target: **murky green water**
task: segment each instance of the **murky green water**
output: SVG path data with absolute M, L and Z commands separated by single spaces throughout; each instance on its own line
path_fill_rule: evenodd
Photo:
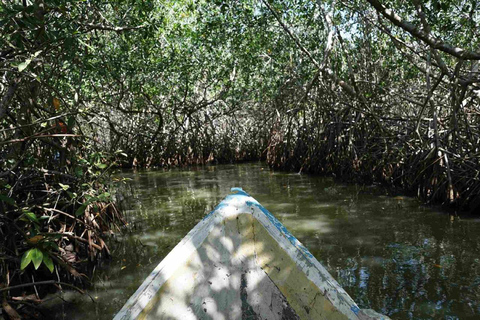
M 89 293 L 96 302 L 72 292 L 63 297 L 73 302 L 56 303 L 57 319 L 111 319 L 152 270 L 201 218 L 225 197 L 233 186 L 240 186 L 254 197 L 280 220 L 312 253 L 330 272 L 353 298 L 361 308 L 372 308 L 395 319 L 480 319 L 480 220 L 451 219 L 448 215 L 423 206 L 414 199 L 379 196 L 375 189 L 339 184 L 328 178 L 273 172 L 259 163 L 234 166 L 220 166 L 186 170 L 156 171 L 122 174 L 132 180 L 128 185 L 136 192 L 123 203 L 131 209 L 126 213 L 132 228 L 131 234 L 110 244 L 115 259 L 103 268 L 97 270 L 95 279 L 96 287 Z

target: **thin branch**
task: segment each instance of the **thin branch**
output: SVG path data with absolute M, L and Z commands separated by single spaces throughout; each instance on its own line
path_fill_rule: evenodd
M 320 65 L 319 64 L 314 58 L 311 54 L 301 43 L 299 38 L 295 36 L 283 22 L 280 17 L 277 13 L 266 0 L 262 0 L 262 1 L 269 10 L 274 16 L 278 22 L 299 48 L 301 51 L 305 53 L 315 66 L 319 69 L 320 69 Z
M 142 25 L 133 27 L 116 27 L 108 26 L 97 24 L 85 24 L 85 25 L 89 30 L 94 30 L 113 31 L 119 33 L 132 30 L 136 30 L 141 29 L 146 27 L 146 25 Z
M 58 285 L 62 285 L 73 288 L 77 291 L 82 294 L 85 294 L 85 292 L 79 288 L 73 285 L 67 283 L 55 281 L 56 280 L 48 280 L 46 281 L 42 281 L 29 283 L 23 284 L 7 287 L 0 288 L 0 292 L 2 292 L 21 288 L 26 287 L 41 285 L 46 285 L 51 284 Z
M 378 0 L 367 0 L 376 10 L 395 25 L 401 28 L 409 33 L 416 38 L 424 42 L 433 48 L 440 50 L 446 53 L 461 59 L 468 60 L 480 60 L 480 52 L 469 51 L 465 49 L 453 46 L 442 41 L 442 40 L 429 35 L 427 30 L 420 30 L 415 26 L 398 15 L 390 9 L 385 8 Z
M 306 54 L 318 70 L 321 70 L 322 74 L 333 80 L 336 83 L 350 95 L 355 98 L 356 96 L 355 90 L 347 83 L 341 79 L 329 68 L 321 68 L 320 64 L 316 61 L 309 51 L 302 45 L 300 41 L 288 28 L 283 22 L 280 17 L 270 5 L 266 0 L 261 0 L 267 7 L 285 31 L 292 39 L 300 50 Z
M 81 135 L 71 134 L 50 134 L 46 135 L 37 135 L 29 136 L 24 138 L 5 141 L 0 142 L 0 145 L 6 144 L 17 143 L 23 142 L 32 139 L 37 139 L 51 137 L 81 137 Z
M 0 101 L 0 121 L 6 115 L 7 111 L 7 106 L 14 95 L 17 87 L 18 86 L 18 82 L 16 81 L 14 81 L 9 87 L 5 95 L 4 95 Z

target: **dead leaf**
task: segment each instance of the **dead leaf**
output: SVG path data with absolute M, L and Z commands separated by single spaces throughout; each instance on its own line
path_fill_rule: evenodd
M 15 309 L 10 306 L 6 300 L 3 300 L 2 303 L 2 307 L 3 309 L 11 320 L 18 320 L 22 319 L 21 317 Z
M 37 235 L 31 238 L 27 239 L 27 242 L 32 245 L 36 244 L 40 241 L 44 239 L 44 236 L 42 235 Z
M 60 100 L 58 98 L 54 97 L 53 100 L 53 105 L 55 109 L 55 110 L 59 110 L 60 104 Z
M 17 301 L 30 301 L 36 303 L 41 303 L 42 301 L 42 300 L 38 298 L 35 294 L 30 294 L 32 295 L 26 295 L 22 296 L 12 297 L 12 300 Z

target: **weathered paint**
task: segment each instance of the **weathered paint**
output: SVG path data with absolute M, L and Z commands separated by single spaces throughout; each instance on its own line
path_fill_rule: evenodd
M 247 317 L 255 320 L 257 315 L 261 315 L 263 319 L 296 319 L 291 317 L 295 312 L 289 305 L 286 299 L 277 287 L 256 262 L 254 232 L 252 215 L 246 213 L 230 216 L 215 226 L 197 250 L 190 255 L 185 263 L 165 282 L 140 315 L 139 319 L 242 319 Z
M 370 310 L 365 311 L 361 310 L 315 258 L 276 218 L 243 190 L 235 188 L 236 193 L 228 196 L 194 228 L 188 234 L 155 269 L 115 317 L 115 319 L 242 319 L 336 319 L 389 319 Z
M 305 256 L 309 258 L 313 258 L 313 256 L 308 250 L 308 249 L 301 244 L 286 228 L 283 224 L 274 217 L 270 212 L 257 202 L 256 203 L 249 201 L 247 201 L 247 205 L 250 206 L 255 206 L 259 208 L 276 228 L 283 233 L 284 236 L 289 240 L 291 244 L 300 250 Z

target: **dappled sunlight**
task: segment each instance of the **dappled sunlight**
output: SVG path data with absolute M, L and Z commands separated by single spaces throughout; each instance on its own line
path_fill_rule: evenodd
M 327 233 L 331 232 L 331 222 L 326 219 L 322 216 L 319 216 L 314 219 L 310 218 L 310 219 L 301 218 L 291 219 L 283 219 L 282 222 L 286 227 L 294 232 L 298 231 L 299 233 L 306 232 L 304 233 L 314 232 L 320 234 Z
M 139 316 L 148 319 L 165 318 L 180 319 L 193 317 L 204 319 L 256 319 L 260 317 L 268 319 L 336 319 L 356 318 L 362 311 L 302 244 L 269 212 L 254 199 L 239 188 L 231 188 L 236 193 L 226 197 L 215 210 L 194 227 L 155 269 L 139 289 L 127 302 L 114 319 L 135 318 Z
M 381 238 L 379 235 L 371 234 L 366 234 L 361 236 L 353 237 L 349 237 L 346 241 L 347 245 L 359 245 L 367 247 L 372 247 L 372 248 L 378 245 Z
M 177 234 L 173 232 L 161 231 L 160 230 L 150 233 L 144 233 L 136 237 L 141 240 L 144 244 L 145 242 L 142 241 L 156 240 L 168 238 L 177 238 L 179 237 L 178 234 Z
M 365 0 L 318 1 L 244 0 L 120 1 L 2 0 L 0 6 L 0 234 L 1 316 L 14 319 L 35 317 L 39 312 L 35 303 L 61 283 L 77 287 L 105 280 L 147 276 L 147 268 L 166 258 L 167 253 L 213 210 L 232 185 L 241 186 L 253 194 L 278 216 L 264 212 L 263 221 L 274 226 L 269 235 L 294 247 L 300 258 L 310 259 L 312 254 L 275 218 L 279 216 L 328 268 L 345 279 L 345 288 L 364 305 L 371 305 L 396 318 L 480 318 L 478 255 L 480 251 L 480 225 L 474 221 L 463 223 L 461 211 L 478 216 L 480 209 L 480 3 L 476 0 Z M 238 243 L 234 223 L 205 243 L 203 258 L 226 264 L 232 253 L 240 261 L 252 261 L 251 247 L 265 254 L 263 269 L 271 277 L 282 264 L 274 247 L 252 228 L 249 244 Z M 239 307 L 246 318 L 254 317 L 255 297 L 269 304 L 261 290 L 253 289 Z M 220 304 L 192 308 L 195 317 L 228 319 Z M 94 306 L 91 317 L 110 318 L 115 310 L 106 298 Z M 401 190 L 428 204 L 452 208 L 450 212 L 437 214 L 397 191 Z M 383 267 L 361 265 L 362 257 L 384 257 Z M 62 309 L 58 316 L 63 319 L 86 319 L 86 314 Z M 258 280 L 253 272 L 240 274 L 240 287 Z M 292 278 L 277 290 L 293 290 L 297 280 Z M 219 296 L 230 287 L 223 285 L 212 291 Z M 126 293 L 140 283 L 124 283 Z M 306 296 L 313 294 L 315 288 L 305 287 Z M 314 307 L 304 307 L 306 314 L 315 313 Z M 432 239 L 432 245 L 424 246 L 425 239 Z M 241 166 L 233 164 L 262 161 Z M 113 237 L 125 230 L 128 235 Z
M 318 203 L 310 204 L 309 207 L 314 210 L 318 209 L 322 209 L 331 207 L 332 205 L 333 204 L 327 202 L 325 203 Z
M 295 205 L 294 203 L 286 202 L 275 202 L 265 203 L 264 201 L 265 205 L 265 206 L 269 207 L 271 210 L 276 212 L 287 209 L 291 209 L 295 207 Z
M 290 213 L 280 212 L 282 213 L 277 213 L 276 215 L 279 219 L 279 220 L 283 221 L 283 219 L 293 219 L 299 216 L 297 215 L 299 214 L 294 213 Z
M 283 295 L 257 262 L 258 255 L 264 255 L 263 249 L 265 244 L 256 240 L 253 223 L 251 215 L 239 215 L 235 215 L 214 227 L 200 247 L 187 258 L 187 263 L 177 270 L 162 286 L 143 313 L 146 319 L 166 318 L 171 319 L 239 319 L 245 316 L 255 318 L 257 314 L 268 319 L 281 319 L 286 314 L 294 314 L 287 306 L 285 298 L 279 300 Z M 285 269 L 286 275 L 291 271 L 291 267 Z
M 413 308 L 414 312 L 428 319 L 428 314 L 417 308 L 429 305 L 425 300 L 440 301 L 439 307 L 447 314 L 453 310 L 459 314 L 469 314 L 469 310 L 465 311 L 465 303 L 471 303 L 473 308 L 478 308 L 478 289 L 473 285 L 480 274 L 480 263 L 476 262 L 480 245 L 475 234 L 479 233 L 475 220 L 462 218 L 451 220 L 449 216 L 421 206 L 411 198 L 378 197 L 368 192 L 374 188 L 340 187 L 342 195 L 333 197 L 323 190 L 334 185 L 334 180 L 307 176 L 289 175 L 279 172 L 271 176 L 268 169 L 261 170 L 261 165 L 249 164 L 240 166 L 213 166 L 184 175 L 179 169 L 159 174 L 145 173 L 138 184 L 131 181 L 137 195 L 128 197 L 130 208 L 128 216 L 133 233 L 117 238 L 114 255 L 122 258 L 114 259 L 108 268 L 99 269 L 93 296 L 98 296 L 96 304 L 104 310 L 97 319 L 110 319 L 135 291 L 152 270 L 195 225 L 199 221 L 216 206 L 234 180 L 248 190 L 292 232 L 328 270 L 361 307 L 370 307 L 383 312 L 409 318 L 401 311 Z M 279 272 L 274 266 L 275 259 L 265 242 L 246 239 L 239 248 L 232 239 L 219 232 L 219 238 L 208 245 L 216 252 L 214 256 L 219 257 L 221 250 L 234 253 L 234 259 L 239 263 L 252 255 L 249 246 L 255 245 L 257 251 L 265 251 L 263 268 L 274 273 L 281 282 L 295 272 L 295 268 L 283 267 Z M 223 264 L 204 280 L 206 291 L 211 285 L 220 293 L 241 286 L 242 272 L 232 272 L 231 267 Z M 80 301 L 75 314 L 68 313 L 70 319 L 83 319 L 91 308 L 90 298 Z M 302 179 L 310 182 L 311 191 L 308 198 L 298 198 L 297 183 L 305 185 Z M 220 310 L 212 298 L 205 300 L 208 310 Z M 176 186 L 183 182 L 183 188 L 168 188 L 174 181 Z M 227 285 L 222 276 L 223 271 L 229 274 Z M 237 309 L 241 309 L 241 301 L 235 304 Z M 444 297 L 451 299 L 450 303 L 443 302 Z M 276 209 L 277 200 L 283 209 Z M 256 287 L 263 284 L 255 279 Z M 197 312 L 203 311 L 201 302 Z M 201 179 L 209 180 L 205 185 Z M 59 298 L 56 303 L 63 304 Z
M 379 299 L 374 295 L 365 295 L 374 288 L 378 278 L 383 276 L 383 282 L 394 291 L 398 276 L 394 277 L 384 276 L 384 268 L 391 269 L 394 264 L 402 261 L 392 261 L 385 243 L 385 234 L 391 234 L 391 228 L 408 230 L 409 220 L 404 221 L 400 227 L 398 223 L 399 218 L 412 219 L 417 215 L 425 214 L 424 210 L 414 207 L 416 201 L 406 198 L 375 197 L 359 194 L 357 189 L 349 186 L 335 185 L 330 179 L 327 184 L 319 183 L 320 192 L 316 190 L 314 184 L 297 185 L 295 181 L 301 181 L 299 175 L 287 175 L 280 173 L 273 175 L 278 178 L 281 185 L 272 191 L 274 196 L 261 201 L 265 206 L 275 213 L 284 225 L 303 241 L 316 257 L 327 262 L 326 264 L 345 288 L 366 306 L 376 301 L 382 306 L 392 305 L 392 300 Z M 270 271 L 282 284 L 297 268 L 284 267 L 279 270 L 275 268 L 275 256 L 263 241 L 245 240 L 245 245 L 233 249 L 235 260 L 240 261 L 249 256 L 250 250 L 249 246 L 254 244 L 256 252 L 262 252 L 262 269 Z M 225 292 L 229 288 L 221 276 L 223 272 L 218 271 L 206 280 L 212 282 L 211 288 Z M 241 183 L 261 194 L 266 190 L 265 184 L 258 186 L 251 184 L 261 180 L 254 170 L 250 170 L 251 178 L 245 180 Z M 221 250 L 231 251 L 233 241 L 219 234 L 219 238 L 209 249 Z M 241 282 L 241 273 L 231 272 L 229 286 L 238 287 Z M 192 199 L 198 192 L 187 191 L 180 203 L 186 203 L 184 199 Z M 437 267 L 439 263 L 431 263 L 431 270 L 444 271 Z M 203 185 L 199 192 L 207 196 L 210 192 L 205 192 L 207 185 Z M 217 306 L 212 301 L 208 309 L 217 310 Z M 402 287 L 408 281 L 402 281 L 397 284 Z M 286 187 L 285 178 L 292 179 Z M 218 178 L 218 184 L 227 183 Z M 289 284 L 285 283 L 282 288 L 288 288 Z M 216 205 L 211 200 L 211 208 Z M 352 260 L 345 257 L 357 257 Z M 303 192 L 310 187 L 311 191 Z M 401 277 L 407 277 L 406 273 Z M 235 284 L 231 283 L 235 278 Z

